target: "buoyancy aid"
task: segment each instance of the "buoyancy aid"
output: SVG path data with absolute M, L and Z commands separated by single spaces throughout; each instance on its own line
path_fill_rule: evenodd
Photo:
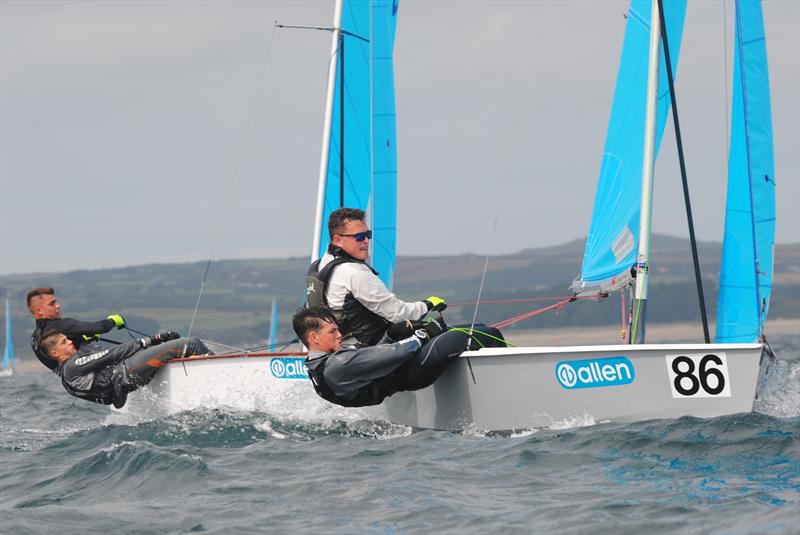
M 364 345 L 373 345 L 379 342 L 383 336 L 390 322 L 367 308 L 349 292 L 345 298 L 342 309 L 331 309 L 343 338 L 353 337 L 360 343 Z M 377 276 L 376 271 L 366 262 L 352 257 L 339 248 L 332 247 L 328 250 L 335 258 L 320 270 L 319 266 L 322 259 L 317 260 L 310 265 L 306 278 L 306 292 L 307 306 L 329 306 L 326 295 L 331 275 L 337 266 L 347 263 L 359 263 L 365 265 Z

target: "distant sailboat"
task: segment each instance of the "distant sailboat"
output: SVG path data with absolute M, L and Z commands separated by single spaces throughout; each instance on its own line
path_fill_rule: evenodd
M 6 328 L 6 342 L 1 365 L 0 366 L 0 377 L 8 377 L 13 375 L 14 371 L 15 356 L 14 351 L 12 335 L 12 329 L 9 300 L 7 299 L 5 305 Z
M 272 301 L 271 317 L 270 334 L 267 348 L 270 350 L 275 350 L 277 345 L 278 321 L 278 312 L 277 303 L 274 297 Z

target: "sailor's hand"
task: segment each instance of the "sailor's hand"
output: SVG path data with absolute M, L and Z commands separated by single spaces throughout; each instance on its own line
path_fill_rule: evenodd
M 411 336 L 414 332 L 415 327 L 413 326 L 411 321 L 406 320 L 406 321 L 390 324 L 387 330 L 386 335 L 390 341 L 394 342 L 395 341 L 402 340 Z
M 167 341 L 174 340 L 180 338 L 180 334 L 174 331 L 163 331 L 155 334 L 152 338 L 155 344 L 159 344 Z
M 112 314 L 107 317 L 107 319 L 109 319 L 113 321 L 115 326 L 119 329 L 120 329 L 126 326 L 126 322 L 122 315 L 116 314 Z
M 416 336 L 421 339 L 423 343 L 432 339 L 445 331 L 446 327 L 439 321 L 433 318 L 429 318 L 417 326 L 419 327 L 415 333 Z
M 146 348 L 153 345 L 157 345 L 170 340 L 174 340 L 180 338 L 179 333 L 172 331 L 163 331 L 156 334 L 152 336 L 140 339 L 140 342 L 143 348 Z
M 83 338 L 84 343 L 88 343 L 98 341 L 100 340 L 101 336 L 100 334 L 96 334 L 92 335 L 82 335 L 82 340 Z
M 444 299 L 436 296 L 431 296 L 426 299 L 422 301 L 426 304 L 429 311 L 438 311 L 440 312 L 446 309 L 447 305 Z

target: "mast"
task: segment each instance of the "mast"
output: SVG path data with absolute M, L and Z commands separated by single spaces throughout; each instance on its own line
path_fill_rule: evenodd
M 648 283 L 648 272 L 652 211 L 652 195 L 655 160 L 657 98 L 660 42 L 660 21 L 658 0 L 652 0 L 650 31 L 650 44 L 648 74 L 647 103 L 642 178 L 642 190 L 640 214 L 639 239 L 636 267 L 636 281 L 632 315 L 630 343 L 645 343 L 646 306 Z
M 311 262 L 316 260 L 321 256 L 319 252 L 323 222 L 325 191 L 326 191 L 332 121 L 333 115 L 333 105 L 337 66 L 338 61 L 331 61 L 328 74 L 328 84 L 321 156 L 315 216 L 314 233 L 312 243 Z M 336 0 L 334 26 L 332 33 L 332 40 L 331 57 L 337 54 L 337 48 L 342 42 L 342 0 Z

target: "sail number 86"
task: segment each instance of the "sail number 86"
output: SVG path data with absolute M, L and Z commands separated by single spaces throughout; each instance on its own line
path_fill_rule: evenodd
M 725 353 L 715 354 L 704 353 L 700 354 L 668 355 L 666 357 L 668 374 L 673 398 L 700 397 L 730 397 L 730 387 Z

